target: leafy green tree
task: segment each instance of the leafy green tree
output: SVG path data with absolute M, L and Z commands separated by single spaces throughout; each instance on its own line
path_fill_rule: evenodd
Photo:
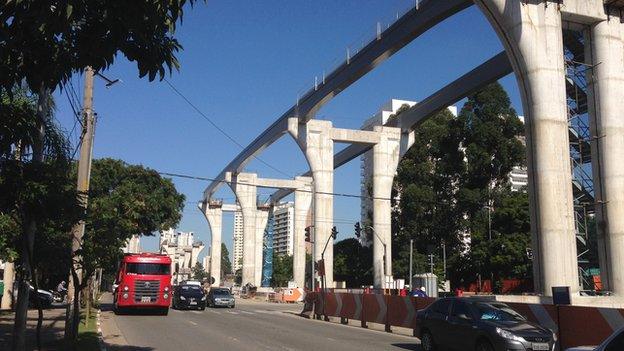
M 221 271 L 223 275 L 231 274 L 232 272 L 232 265 L 229 256 L 229 251 L 224 243 L 222 243 L 221 246 L 221 251 L 222 249 L 221 256 Z
M 205 268 L 201 262 L 197 262 L 193 268 L 192 269 L 192 275 L 193 279 L 200 281 L 208 280 L 210 277 L 209 271 L 208 273 Z
M 457 119 L 445 110 L 425 121 L 415 131 L 415 143 L 401 160 L 395 181 L 395 194 L 400 194 L 400 201 L 393 216 L 393 272 L 395 276 L 408 276 L 409 239 L 414 239 L 416 254 L 414 258 L 417 266 L 428 265 L 427 254 L 434 253 L 437 271 L 441 266 L 439 250 L 443 242 L 447 249 L 449 275 L 457 282 L 462 279 L 473 279 L 475 270 L 489 276 L 526 276 L 527 264 L 525 257 L 526 241 L 528 237 L 528 207 L 523 206 L 521 195 L 508 193 L 508 176 L 513 167 L 524 164 L 525 149 L 521 139 L 523 135 L 523 126 L 512 107 L 508 95 L 497 82 L 468 97 Z M 464 247 L 463 235 L 471 235 L 471 247 Z M 491 210 L 491 225 L 487 216 Z M 490 241 L 490 232 L 495 233 Z
M 354 238 L 348 238 L 335 243 L 334 246 L 334 278 L 338 281 L 345 281 L 348 288 L 357 288 L 364 286 L 372 285 L 373 281 L 372 260 L 372 247 L 362 246 L 358 240 Z
M 274 287 L 283 287 L 287 286 L 288 282 L 292 280 L 293 276 L 293 257 L 289 255 L 278 255 L 274 253 L 273 258 L 273 271 L 272 275 L 271 284 Z
M 6 1 L 0 9 L 0 61 L 0 87 L 8 91 L 25 80 L 31 88 L 37 91 L 41 88 L 52 90 L 89 65 L 96 71 L 105 69 L 112 65 L 119 52 L 130 61 L 136 62 L 140 77 L 148 76 L 151 81 L 158 75 L 163 79 L 166 69 L 171 70 L 180 66 L 175 54 L 183 47 L 174 36 L 177 22 L 182 20 L 183 11 L 186 4 L 194 5 L 195 0 L 172 0 L 164 1 L 148 0 L 120 2 L 97 0 L 85 0 L 44 2 L 32 0 Z

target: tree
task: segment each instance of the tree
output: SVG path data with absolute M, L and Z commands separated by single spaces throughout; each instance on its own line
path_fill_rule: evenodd
M 207 279 L 211 278 L 209 271 L 208 273 L 205 268 L 201 262 L 196 262 L 195 266 L 192 269 L 192 275 L 193 279 L 200 281 L 209 280 Z
M 334 246 L 334 276 L 336 281 L 345 281 L 348 288 L 357 288 L 364 286 L 372 285 L 373 281 L 372 260 L 372 248 L 366 246 L 362 246 L 358 240 L 354 238 L 348 238 L 335 243 Z
M 273 258 L 273 271 L 272 275 L 271 284 L 274 287 L 282 287 L 287 286 L 288 282 L 292 280 L 293 276 L 293 257 L 290 255 L 278 255 L 274 253 Z
M 232 272 L 232 265 L 229 256 L 229 252 L 225 244 L 223 242 L 221 245 L 222 254 L 221 252 L 221 271 L 223 275 L 231 274 Z
M 68 141 L 56 125 L 50 121 L 51 108 L 37 109 L 41 106 L 54 106 L 48 95 L 36 95 L 23 88 L 14 88 L 10 94 L 6 92 L 0 93 L 0 238 L 0 255 L 9 259 L 19 258 L 17 273 L 19 286 L 14 329 L 13 349 L 23 349 L 29 291 L 28 283 L 38 287 L 35 271 L 37 266 L 44 266 L 34 253 L 48 248 L 39 245 L 35 246 L 35 234 L 44 238 L 61 238 L 81 215 L 76 200 L 75 182 L 71 170 L 71 159 Z M 68 256 L 63 254 L 63 246 L 56 246 L 53 255 L 58 255 L 57 266 L 61 266 Z M 43 314 L 39 309 L 39 320 Z
M 408 276 L 409 240 L 414 238 L 416 267 L 428 267 L 427 254 L 432 253 L 436 256 L 435 269 L 439 272 L 441 268 L 439 251 L 442 244 L 446 246 L 448 256 L 448 270 L 456 283 L 461 279 L 473 279 L 467 275 L 474 269 L 480 272 L 488 267 L 491 276 L 494 268 L 503 276 L 510 274 L 525 275 L 527 263 L 524 259 L 528 229 L 528 207 L 523 207 L 521 198 L 509 193 L 508 176 L 513 167 L 524 164 L 523 126 L 512 107 L 508 96 L 497 82 L 468 97 L 457 119 L 445 110 L 425 121 L 415 131 L 415 142 L 400 162 L 395 180 L 394 195 L 400 194 L 400 199 L 393 214 L 393 272 L 395 276 Z M 488 214 L 492 211 L 492 224 L 493 240 L 489 240 L 489 227 Z M 471 236 L 470 246 L 466 247 L 465 235 Z
M 151 82 L 158 74 L 163 79 L 166 69 L 171 70 L 180 66 L 175 54 L 183 48 L 174 36 L 178 20 L 182 20 L 184 6 L 188 3 L 192 6 L 196 0 L 174 0 L 162 1 L 152 0 L 117 2 L 98 0 L 84 0 L 44 2 L 31 0 L 5 2 L 0 9 L 0 57 L 0 88 L 8 91 L 25 80 L 31 88 L 37 91 L 41 88 L 52 90 L 69 79 L 75 73 L 80 72 L 89 65 L 96 71 L 106 69 L 112 65 L 119 51 L 129 60 L 136 62 L 140 77 L 148 76 Z

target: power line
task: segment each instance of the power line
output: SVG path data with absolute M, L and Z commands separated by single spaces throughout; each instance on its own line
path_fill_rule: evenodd
M 179 96 L 191 107 L 201 116 L 207 121 L 216 129 L 229 140 L 242 149 L 245 149 L 245 146 L 241 144 L 233 137 L 227 133 L 224 129 L 220 127 L 197 107 L 183 94 L 167 79 L 165 77 L 164 80 L 169 87 Z M 252 155 L 253 159 L 254 158 L 266 166 L 279 173 L 288 177 L 293 177 L 293 176 L 282 171 L 261 159 L 258 156 Z

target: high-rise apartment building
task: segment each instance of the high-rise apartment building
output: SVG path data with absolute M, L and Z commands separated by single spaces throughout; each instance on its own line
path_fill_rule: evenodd
M 273 227 L 273 252 L 277 255 L 293 255 L 293 249 L 294 245 L 293 241 L 294 225 L 294 202 L 287 202 L 275 205 L 273 211 L 273 216 L 274 220 Z
M 236 272 L 237 270 L 242 268 L 243 244 L 243 217 L 241 211 L 236 211 L 234 214 L 234 219 L 233 242 L 233 271 Z

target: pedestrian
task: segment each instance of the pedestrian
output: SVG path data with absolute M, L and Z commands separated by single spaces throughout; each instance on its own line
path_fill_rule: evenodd
M 67 293 L 67 288 L 65 287 L 66 283 L 63 279 L 57 286 L 56 290 L 59 295 L 61 299 L 61 301 L 64 301 Z
M 406 287 L 403 287 L 400 291 L 400 293 L 399 291 L 400 296 L 404 297 L 407 296 L 408 291 Z
M 412 294 L 413 297 L 428 297 L 428 296 L 425 290 L 425 287 L 421 287 L 420 289 L 416 289 Z

